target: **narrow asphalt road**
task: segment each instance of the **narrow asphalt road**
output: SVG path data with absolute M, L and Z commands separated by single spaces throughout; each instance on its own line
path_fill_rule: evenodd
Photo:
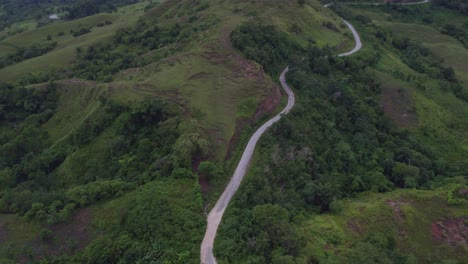
M 348 56 L 353 54 L 360 50 L 362 47 L 362 43 L 359 35 L 355 29 L 350 23 L 343 19 L 342 20 L 348 27 L 351 31 L 353 35 L 355 42 L 355 46 L 351 51 L 337 55 L 341 57 L 344 56 Z
M 240 161 L 227 187 L 213 208 L 208 215 L 207 220 L 207 229 L 201 245 L 201 264 L 217 264 L 216 260 L 213 254 L 213 247 L 218 227 L 222 219 L 225 210 L 230 201 L 237 190 L 243 178 L 244 177 L 258 141 L 264 132 L 275 123 L 279 121 L 283 115 L 288 114 L 294 105 L 295 103 L 295 97 L 293 92 L 286 82 L 285 75 L 288 71 L 290 67 L 286 67 L 280 75 L 280 82 L 282 87 L 288 96 L 288 102 L 286 106 L 281 112 L 261 126 L 253 135 L 250 139 L 244 151 Z M 355 46 L 351 51 L 337 55 L 339 56 L 348 56 L 354 54 L 362 48 L 362 43 L 358 33 L 352 25 L 344 19 L 343 21 L 351 31 L 355 40 Z M 422 4 L 430 2 L 430 0 L 424 0 L 424 1 L 409 3 L 405 3 L 402 5 L 407 5 Z M 323 6 L 328 8 L 332 3 L 327 4 Z
M 217 263 L 213 253 L 213 248 L 214 242 L 218 228 L 228 204 L 237 190 L 243 178 L 244 177 L 258 141 L 262 135 L 267 129 L 280 120 L 282 116 L 289 113 L 295 103 L 295 97 L 293 92 L 286 82 L 285 76 L 290 67 L 286 67 L 281 74 L 279 79 L 282 87 L 288 96 L 288 102 L 285 108 L 281 112 L 265 123 L 252 135 L 243 153 L 240 161 L 228 185 L 219 199 L 208 215 L 207 220 L 207 229 L 201 245 L 201 264 L 215 264 Z M 359 35 L 353 26 L 345 20 L 342 21 L 349 27 L 354 37 L 356 44 L 352 50 L 348 52 L 337 55 L 339 56 L 348 56 L 355 53 L 361 49 L 362 45 Z M 324 6 L 328 7 L 329 5 Z
M 213 246 L 218 227 L 220 223 L 225 210 L 228 204 L 237 190 L 246 172 L 258 141 L 264 132 L 275 123 L 280 120 L 282 116 L 286 114 L 291 110 L 295 103 L 295 97 L 293 92 L 286 82 L 285 75 L 288 71 L 289 67 L 286 67 L 280 75 L 280 81 L 281 85 L 288 96 L 288 102 L 285 108 L 281 112 L 265 123 L 256 131 L 250 139 L 243 153 L 240 161 L 231 180 L 223 193 L 209 214 L 207 220 L 207 229 L 201 247 L 201 263 L 206 264 L 215 264 L 216 262 L 213 253 Z

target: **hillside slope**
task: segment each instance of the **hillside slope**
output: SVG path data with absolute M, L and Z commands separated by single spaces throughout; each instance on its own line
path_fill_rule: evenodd
M 121 7 L 112 13 L 102 13 L 77 19 L 67 19 L 38 26 L 29 21 L 25 30 L 10 31 L 22 25 L 18 22 L 3 31 L 0 45 L 11 48 L 0 53 L 1 117 L 0 220 L 1 261 L 7 263 L 38 261 L 80 263 L 104 263 L 145 261 L 149 259 L 179 263 L 196 263 L 199 259 L 197 250 L 204 230 L 202 190 L 208 203 L 228 176 L 221 171 L 231 169 L 223 160 L 236 150 L 243 130 L 276 110 L 280 103 L 281 93 L 273 78 L 287 57 L 268 68 L 270 76 L 264 67 L 242 56 L 231 44 L 231 33 L 243 22 L 253 20 L 274 25 L 304 48 L 313 43 L 341 50 L 352 44 L 350 36 L 338 18 L 315 2 L 304 6 L 292 1 L 265 3 L 218 1 L 166 1 L 158 4 L 141 1 L 135 4 Z M 197 171 L 200 162 L 217 172 L 200 187 Z

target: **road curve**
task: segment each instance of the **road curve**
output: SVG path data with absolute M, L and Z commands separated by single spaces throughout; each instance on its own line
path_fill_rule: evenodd
M 251 137 L 244 151 L 234 174 L 225 190 L 213 208 L 208 215 L 207 222 L 207 229 L 201 245 L 201 263 L 206 264 L 215 264 L 216 262 L 213 253 L 213 245 L 217 230 L 225 210 L 228 204 L 237 190 L 246 172 L 258 141 L 264 132 L 275 123 L 279 121 L 283 115 L 287 114 L 291 110 L 295 103 L 295 97 L 293 92 L 286 82 L 285 75 L 288 71 L 290 67 L 286 67 L 280 75 L 280 82 L 282 87 L 288 96 L 288 103 L 282 111 L 262 125 Z
M 285 108 L 281 112 L 265 123 L 252 135 L 243 153 L 235 172 L 228 185 L 217 202 L 208 215 L 207 220 L 207 227 L 205 235 L 201 245 L 200 254 L 202 264 L 215 264 L 217 263 L 213 253 L 214 242 L 218 228 L 228 204 L 237 190 L 242 180 L 245 175 L 250 161 L 254 152 L 257 143 L 260 138 L 267 129 L 280 120 L 282 116 L 289 113 L 295 103 L 295 96 L 292 90 L 286 82 L 285 76 L 289 69 L 289 65 L 282 72 L 279 79 L 282 87 L 288 96 L 288 102 Z M 356 44 L 356 46 L 351 51 L 337 55 L 339 56 L 348 56 L 355 53 L 361 49 L 362 45 L 359 35 L 352 25 L 348 21 L 343 20 L 345 24 L 349 27 L 353 34 Z
M 348 27 L 351 31 L 353 35 L 355 42 L 355 46 L 351 51 L 344 53 L 338 55 L 339 57 L 352 55 L 353 54 L 360 50 L 362 47 L 362 43 L 359 35 L 353 26 L 353 25 L 346 21 L 347 20 L 342 19 L 342 20 Z

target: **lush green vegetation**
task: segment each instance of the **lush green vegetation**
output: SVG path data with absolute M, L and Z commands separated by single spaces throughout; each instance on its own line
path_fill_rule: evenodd
M 159 223 L 173 223 L 172 219 L 181 219 L 182 215 L 187 216 L 188 223 L 177 227 L 178 232 L 186 232 L 184 228 L 190 228 L 194 240 L 201 234 L 201 198 L 197 180 L 191 169 L 193 158 L 206 154 L 205 145 L 193 128 L 181 129 L 181 120 L 178 108 L 161 100 L 150 99 L 125 105 L 99 96 L 98 110 L 92 113 L 63 140 L 54 145 L 43 126 L 55 113 L 60 93 L 53 83 L 43 88 L 31 89 L 3 85 L 1 91 L 1 111 L 0 181 L 2 187 L 0 197 L 0 211 L 4 214 L 17 214 L 46 227 L 53 227 L 58 223 L 70 221 L 74 211 L 121 196 L 131 191 L 146 189 L 146 184 L 150 182 L 177 186 L 182 183 L 191 187 L 186 196 L 198 197 L 193 205 L 172 205 L 173 200 L 158 199 L 155 204 L 145 202 L 150 196 L 144 194 L 129 213 L 121 216 L 123 221 L 114 223 L 107 236 L 93 242 L 89 249 L 77 257 L 95 263 L 104 263 L 123 258 L 125 251 L 114 252 L 112 248 L 128 247 L 130 251 L 137 247 L 141 250 L 124 257 L 130 263 L 144 258 L 156 241 L 147 237 L 153 233 L 159 244 L 152 254 L 159 255 L 160 260 L 181 259 L 182 263 L 187 259 L 197 259 L 195 251 L 191 251 L 195 244 L 172 235 L 170 228 Z M 130 235 L 125 235 L 126 240 L 114 239 L 123 235 L 123 227 L 129 228 Z M 85 154 L 84 150 L 97 144 L 99 150 Z M 132 225 L 150 228 L 154 232 L 138 231 Z M 107 143 L 100 145 L 99 138 L 105 135 Z M 175 206 L 180 206 L 186 213 L 178 212 Z M 173 217 L 166 210 L 175 210 Z M 110 248 L 104 254 L 102 247 Z M 176 254 L 187 251 L 183 257 Z M 149 222 L 156 224 L 151 228 Z
M 466 14 L 468 11 L 466 5 L 466 1 L 462 0 L 436 0 L 435 3 L 436 5 L 440 5 L 457 11 L 463 14 Z
M 94 0 L 96 1 L 86 0 L 73 1 L 67 0 L 2 0 L 0 3 L 0 31 L 1 31 L 15 23 L 27 20 L 35 20 L 40 25 L 44 25 L 50 23 L 48 16 L 54 13 L 60 13 L 60 18 L 75 19 L 105 12 L 113 12 L 119 7 L 140 2 L 140 0 Z
M 272 75 L 278 75 L 279 72 L 286 63 L 290 54 L 293 53 L 299 54 L 301 50 L 300 46 L 296 44 L 288 38 L 287 34 L 277 30 L 273 25 L 263 25 L 258 22 L 249 22 L 241 25 L 236 30 L 232 32 L 231 39 L 234 46 L 238 49 L 248 58 L 255 61 L 263 66 L 266 71 Z
M 80 48 L 77 49 L 77 56 L 79 61 L 74 68 L 74 76 L 92 80 L 108 82 L 112 80 L 112 76 L 122 70 L 130 68 L 142 67 L 150 62 L 140 56 L 152 50 L 165 47 L 176 42 L 180 45 L 182 45 L 183 38 L 187 37 L 189 33 L 187 30 L 183 31 L 181 25 L 177 23 L 164 26 L 141 20 L 137 25 L 132 28 L 127 28 L 119 29 L 114 36 L 112 43 L 100 44 L 93 45 L 89 47 L 84 51 Z
M 460 26 L 458 26 L 450 24 L 445 25 L 441 32 L 444 34 L 450 35 L 458 40 L 468 49 L 468 24 L 465 23 L 464 25 Z
M 291 57 L 288 81 L 296 90 L 297 104 L 291 113 L 283 118 L 262 141 L 253 167 L 227 213 L 216 242 L 215 253 L 221 263 L 345 263 L 410 263 L 427 259 L 440 261 L 452 258 L 455 262 L 463 259 L 464 251 L 453 248 L 449 252 L 436 257 L 430 249 L 413 255 L 397 231 L 384 232 L 365 223 L 359 236 L 345 241 L 341 232 L 327 227 L 306 236 L 302 235 L 304 220 L 312 214 L 337 213 L 345 207 L 342 200 L 357 197 L 363 192 L 372 193 L 387 193 L 399 188 L 433 190 L 452 177 L 465 175 L 468 168 L 464 162 L 468 153 L 462 151 L 456 162 L 457 166 L 450 165 L 444 158 L 443 150 L 428 140 L 429 135 L 422 136 L 414 131 L 399 129 L 382 111 L 380 104 L 382 88 L 378 75 L 374 75 L 380 68 L 388 53 L 398 58 L 410 71 L 406 74 L 395 72 L 395 77 L 418 87 L 424 87 L 421 75 L 444 84 L 445 91 L 451 91 L 461 99 L 465 99 L 462 84 L 451 67 L 445 65 L 434 56 L 431 51 L 416 41 L 390 33 L 381 27 L 372 24 L 372 20 L 364 15 L 357 15 L 343 6 L 337 6 L 336 11 L 367 26 L 357 27 L 365 42 L 373 49 L 365 49 L 351 57 L 337 58 L 331 49 L 311 47 L 306 51 L 307 57 Z M 310 247 L 306 243 L 317 239 L 326 240 L 312 253 L 304 248 Z M 418 242 L 410 247 L 425 247 L 440 251 L 437 245 Z M 431 220 L 458 215 L 440 213 Z M 418 235 L 430 236 L 429 231 L 417 229 Z M 458 200 L 449 195 L 448 200 L 453 204 Z M 383 225 L 395 220 L 390 216 Z M 449 205 L 438 204 L 433 206 L 445 207 Z M 370 209 L 374 213 L 378 214 L 378 210 Z
M 45 42 L 47 43 L 35 44 L 26 48 L 20 48 L 13 54 L 7 56 L 3 58 L 0 58 L 0 69 L 13 64 L 29 59 L 43 55 L 52 50 L 57 46 L 57 42 Z
M 204 214 L 225 184 L 255 123 L 274 111 L 280 98 L 273 80 L 285 65 L 291 65 L 288 81 L 294 87 L 298 101 L 293 111 L 262 139 L 250 172 L 223 221 L 215 249 L 218 261 L 228 263 L 356 263 L 460 260 L 466 255 L 462 249 L 443 248 L 433 243 L 425 228 L 444 217 L 461 217 L 466 200 L 464 180 L 453 178 L 467 173 L 464 141 L 466 104 L 460 64 L 442 60 L 425 42 L 391 30 L 393 25 L 404 33 L 397 23 L 406 22 L 431 30 L 429 34 L 454 39 L 449 43 L 463 49 L 464 35 L 458 29 L 465 27 L 462 15 L 438 5 L 427 7 L 362 7 L 363 12 L 337 5 L 335 10 L 355 24 L 364 42 L 363 50 L 351 58 L 336 58 L 336 54 L 354 45 L 347 28 L 340 20 L 316 1 L 224 2 L 180 0 L 160 3 L 148 1 L 126 6 L 137 1 L 84 1 L 4 1 L 3 11 L 18 9 L 16 13 L 0 11 L 6 30 L 0 32 L 1 79 L 12 83 L 0 85 L 0 262 L 91 263 L 199 263 L 199 246 L 204 230 Z M 407 99 L 409 114 L 419 118 L 406 129 L 397 128 L 380 102 L 390 86 L 402 98 L 414 91 L 414 100 Z M 400 208 L 408 218 L 402 222 L 392 215 L 386 199 L 398 200 L 401 196 L 412 206 Z M 356 234 L 347 230 L 352 216 L 364 231 Z M 53 12 L 66 19 L 52 23 L 43 17 Z M 401 237 L 398 225 L 407 227 L 408 237 Z M 446 183 L 455 181 L 459 184 L 445 187 Z
M 118 1 L 112 0 L 81 0 L 79 1 L 73 1 L 70 6 L 66 7 L 65 9 L 68 13 L 67 18 L 71 19 L 75 19 L 92 15 L 105 12 L 111 12 L 116 10 L 118 6 L 128 5 L 133 4 L 139 2 L 139 0 L 116 0 Z

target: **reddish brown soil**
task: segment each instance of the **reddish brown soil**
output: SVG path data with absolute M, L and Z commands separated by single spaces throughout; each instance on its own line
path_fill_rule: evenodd
M 403 223 L 405 216 L 402 210 L 401 211 L 401 206 L 408 203 L 401 201 L 403 200 L 387 200 L 386 202 L 392 209 L 396 220 L 398 224 L 398 229 L 397 227 L 398 233 L 398 239 L 402 241 L 404 241 L 408 239 L 406 230 L 405 229 Z
M 362 235 L 365 233 L 365 229 L 360 223 L 358 219 L 352 218 L 354 219 L 351 219 L 347 222 L 346 227 L 349 231 L 350 230 L 357 235 Z
M 400 127 L 407 128 L 414 127 L 417 125 L 418 121 L 417 115 L 414 109 L 414 105 L 412 97 L 410 91 L 400 88 L 391 87 L 387 87 L 383 86 L 381 95 L 380 100 L 380 104 L 386 114 Z
M 252 61 L 245 58 L 236 50 L 232 46 L 230 39 L 230 35 L 232 31 L 232 27 L 226 26 L 222 28 L 222 33 L 220 41 L 222 50 L 223 48 L 225 54 L 228 50 L 228 56 L 224 55 L 215 54 L 216 52 L 210 54 L 212 62 L 222 62 L 226 65 L 231 65 L 236 75 L 234 78 L 244 78 L 254 81 L 257 87 L 264 87 L 264 90 L 268 91 L 263 100 L 257 108 L 253 116 L 248 120 L 237 120 L 235 130 L 233 136 L 231 137 L 225 159 L 229 159 L 234 148 L 238 141 L 240 133 L 244 127 L 257 121 L 267 114 L 272 114 L 279 104 L 282 96 L 281 91 L 278 85 L 272 84 L 267 75 L 259 65 Z
M 461 196 L 466 197 L 468 198 L 468 189 L 460 189 L 458 192 Z
M 468 245 L 468 223 L 467 225 L 468 218 L 447 218 L 434 223 L 433 222 L 431 227 L 432 235 L 432 239 L 436 241 L 445 242 L 452 246 L 463 245 L 465 246 Z
M 386 202 L 392 209 L 397 220 L 402 221 L 404 218 L 404 214 L 401 209 L 401 206 L 406 203 L 403 202 L 399 200 L 387 200 Z
M 0 244 L 6 242 L 7 240 L 8 232 L 5 226 L 6 222 L 1 218 L 0 219 Z
M 76 242 L 76 249 L 80 250 L 87 246 L 92 239 L 92 236 L 90 230 L 92 218 L 91 212 L 88 208 L 84 208 L 75 213 L 72 218 L 70 222 L 66 223 L 60 224 L 52 228 L 52 230 L 55 235 L 55 240 L 59 242 L 60 245 L 62 241 L 73 240 Z
M 48 256 L 54 256 L 62 254 L 71 254 L 85 248 L 92 240 L 93 236 L 90 230 L 92 218 L 91 211 L 86 208 L 77 211 L 69 221 L 50 227 L 48 227 L 52 232 L 51 238 L 43 242 L 39 237 L 30 242 L 34 253 L 34 258 L 38 260 Z M 20 263 L 29 263 L 31 259 L 24 257 L 17 260 Z

